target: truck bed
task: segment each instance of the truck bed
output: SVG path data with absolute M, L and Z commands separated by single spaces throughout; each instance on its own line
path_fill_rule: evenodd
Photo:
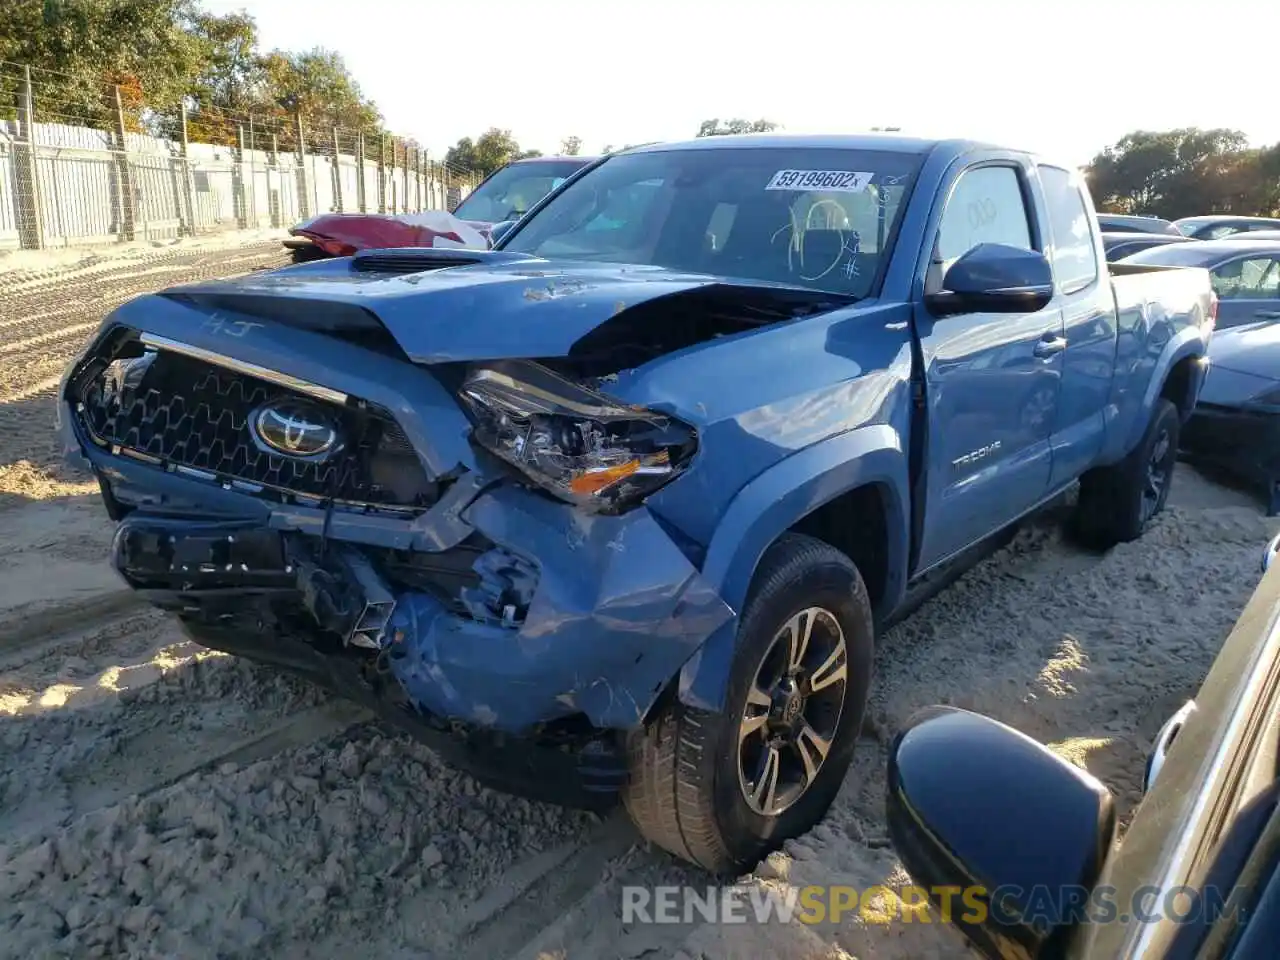
M 1126 323 L 1126 318 L 1132 318 L 1135 313 L 1144 314 L 1153 306 L 1162 308 L 1164 314 L 1171 319 L 1192 316 L 1198 308 L 1201 319 L 1207 315 L 1206 290 L 1210 288 L 1208 271 L 1202 268 L 1123 263 L 1108 263 L 1107 267 L 1115 297 L 1122 333 L 1132 322 Z

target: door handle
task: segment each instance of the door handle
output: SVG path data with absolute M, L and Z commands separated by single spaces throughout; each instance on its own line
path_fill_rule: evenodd
M 1149 791 L 1161 771 L 1168 753 L 1177 735 L 1197 709 L 1196 701 L 1192 700 L 1186 702 L 1173 716 L 1169 718 L 1159 732 L 1155 743 L 1147 760 L 1143 783 L 1144 793 Z
M 1046 358 L 1054 355 L 1066 349 L 1067 345 L 1067 339 L 1054 335 L 1050 335 L 1041 339 L 1035 346 L 1033 350 L 1034 356 L 1038 358 Z
M 1255 316 L 1260 319 L 1266 319 L 1275 320 L 1280 319 L 1280 310 L 1259 310 L 1255 312 Z

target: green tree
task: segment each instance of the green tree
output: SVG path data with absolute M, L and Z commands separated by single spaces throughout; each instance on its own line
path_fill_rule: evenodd
M 268 96 L 268 83 L 262 55 L 258 49 L 257 23 L 248 14 L 241 12 L 219 17 L 200 12 L 193 20 L 191 31 L 202 46 L 201 54 L 202 66 L 189 92 L 191 97 L 201 105 L 236 113 L 243 113 L 260 106 Z
M 120 87 L 128 127 L 176 137 L 181 103 L 187 102 L 193 141 L 235 143 L 238 129 L 252 112 L 258 131 L 276 133 L 283 147 L 292 148 L 291 112 L 297 109 L 312 128 L 324 131 L 334 126 L 380 134 L 383 124 L 378 108 L 363 94 L 338 53 L 321 49 L 297 53 L 277 51 L 264 55 L 259 51 L 256 22 L 244 12 L 215 16 L 203 10 L 196 0 L 0 0 L 0 60 L 32 67 L 37 118 L 109 127 L 114 115 L 114 87 Z M 13 68 L 0 65 L 0 79 L 13 77 Z M 0 102 L 0 111 L 13 112 L 9 104 Z
M 383 118 L 375 103 L 364 95 L 339 53 L 322 48 L 297 53 L 275 50 L 262 59 L 267 86 L 274 104 L 289 112 L 299 112 L 309 128 L 326 131 L 332 127 L 375 133 L 383 131 Z
M 478 178 L 487 176 L 516 158 L 541 155 L 536 151 L 523 152 L 509 129 L 492 127 L 479 136 L 475 141 L 468 137 L 462 138 L 446 152 L 445 163 L 454 170 L 466 173 Z
M 563 139 L 561 143 L 560 154 L 566 156 L 579 156 L 582 145 L 582 139 L 577 136 L 570 136 Z
M 1280 149 L 1275 147 L 1265 150 L 1249 149 L 1244 133 L 1227 129 L 1184 128 L 1168 131 L 1135 131 L 1095 156 L 1087 168 L 1091 189 L 1102 210 L 1152 215 L 1173 219 L 1196 214 L 1221 213 L 1253 214 L 1273 211 L 1280 200 L 1276 177 L 1280 172 Z
M 177 104 L 181 96 L 188 91 L 203 68 L 206 49 L 192 29 L 201 12 L 194 0 L 0 0 L 0 60 L 33 67 L 36 110 L 54 122 L 108 125 L 113 109 L 112 85 L 121 85 L 126 106 L 136 127 L 142 112 L 141 98 L 144 92 L 149 104 Z
M 718 117 L 702 121 L 696 136 L 699 137 L 751 133 L 773 132 L 779 128 L 779 124 L 765 119 L 761 119 L 753 121 L 737 118 L 722 122 Z

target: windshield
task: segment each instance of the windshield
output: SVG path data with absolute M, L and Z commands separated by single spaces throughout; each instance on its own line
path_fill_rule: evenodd
M 481 184 L 459 204 L 453 214 L 460 219 L 495 223 L 523 216 L 533 205 L 585 164 L 583 160 L 564 160 L 527 163 L 515 163 L 499 170 Z
M 504 240 L 502 249 L 544 257 L 659 266 L 682 271 L 793 285 L 863 297 L 870 293 L 893 242 L 897 223 L 921 158 L 913 153 L 813 148 L 743 147 L 648 152 L 615 156 L 577 180 Z

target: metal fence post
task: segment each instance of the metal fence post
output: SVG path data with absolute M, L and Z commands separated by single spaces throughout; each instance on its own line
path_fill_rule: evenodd
M 404 212 L 408 212 L 410 208 L 409 194 L 410 172 L 409 147 L 405 143 L 403 158 L 403 166 L 400 168 L 401 172 L 401 182 L 403 186 L 401 206 Z
M 424 204 L 425 196 L 424 190 L 425 186 L 423 178 L 423 151 L 421 147 L 415 148 L 416 193 L 416 203 L 417 211 L 421 213 L 425 208 Z
M 116 156 L 120 194 L 121 232 L 123 241 L 131 241 L 135 239 L 136 206 L 137 202 L 132 175 L 132 169 L 128 158 L 125 127 L 121 93 L 119 86 L 115 85 L 113 89 Z
M 239 229 L 247 229 L 246 188 L 244 175 L 245 133 L 243 124 L 237 124 L 237 143 L 236 160 L 233 166 L 233 203 L 236 213 L 237 225 Z
M 180 103 L 180 120 L 181 124 L 180 137 L 183 194 L 180 203 L 184 205 L 185 209 L 181 216 L 184 221 L 185 232 L 189 235 L 195 235 L 195 205 L 193 175 L 190 157 L 188 125 L 188 112 L 185 100 Z
M 39 177 L 37 145 L 34 127 L 34 101 L 30 70 L 26 66 L 19 96 L 17 113 L 19 142 L 15 145 L 16 177 L 15 190 L 16 212 L 21 247 L 27 249 L 42 249 L 44 245 L 43 215 Z
M 332 169 L 334 186 L 333 194 L 337 212 L 345 212 L 342 187 L 342 179 L 340 166 L 340 143 L 338 127 L 334 126 L 332 132 L 333 148 L 334 152 Z
M 308 159 L 306 151 L 304 129 L 301 113 L 297 112 L 294 116 L 294 128 L 296 140 L 296 150 L 299 167 L 296 183 L 298 194 L 300 218 L 304 220 L 310 217 L 310 199 Z
M 387 179 L 387 141 L 384 133 L 379 139 L 379 153 L 377 165 L 378 185 L 378 212 L 383 214 L 394 211 L 388 211 L 389 193 Z
M 271 156 L 270 161 L 271 167 L 274 171 L 274 190 L 269 182 L 268 188 L 269 194 L 269 202 L 272 228 L 281 228 L 283 219 L 281 195 L 281 177 L 277 135 L 274 131 L 271 136 Z
M 367 207 L 367 188 L 365 174 L 365 144 L 363 131 L 357 132 L 356 149 L 357 189 L 357 210 L 362 213 L 368 212 Z
M 258 227 L 259 211 L 257 206 L 255 165 L 256 141 L 253 115 L 250 111 L 248 127 L 248 160 L 249 174 L 247 180 L 247 196 L 249 200 L 246 218 L 248 226 Z

